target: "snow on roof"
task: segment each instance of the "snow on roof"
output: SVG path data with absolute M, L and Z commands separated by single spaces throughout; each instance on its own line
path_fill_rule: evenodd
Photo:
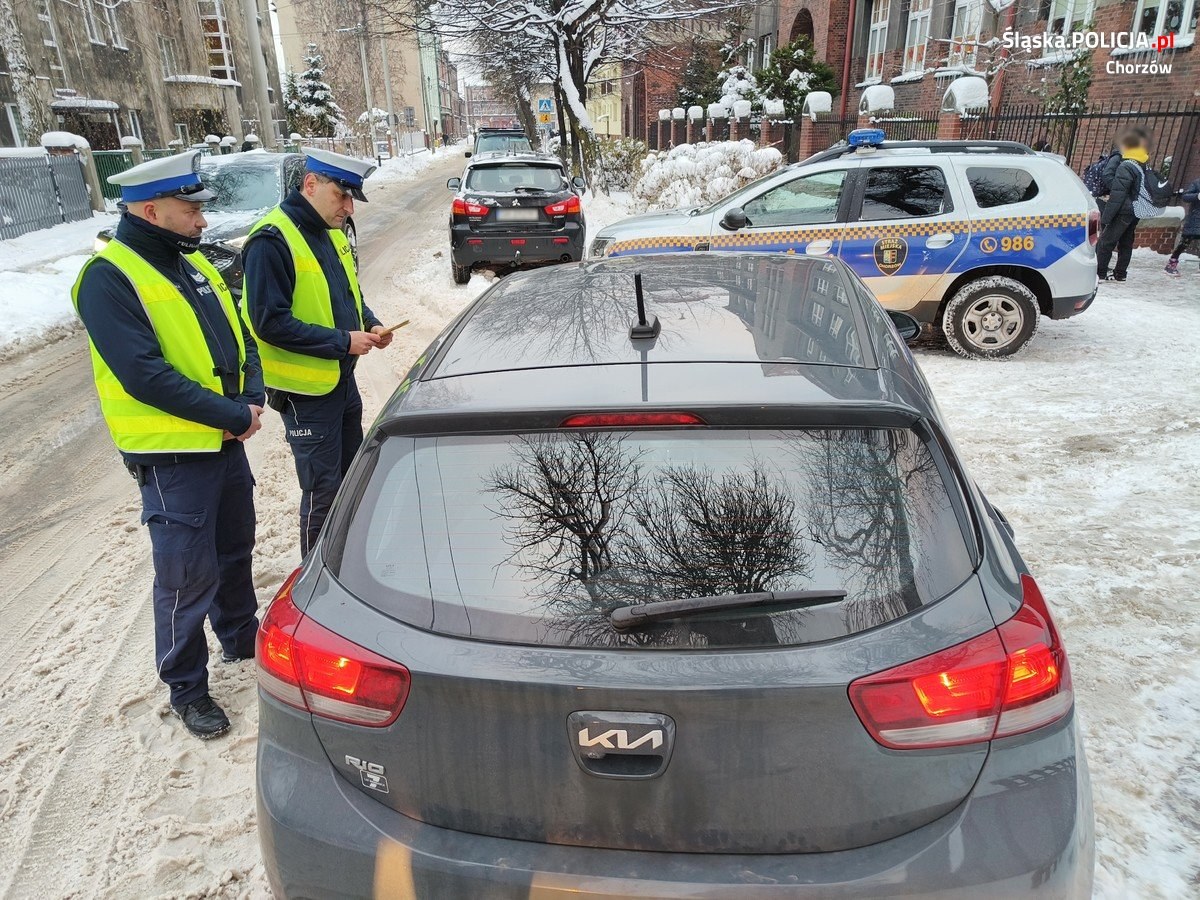
M 119 105 L 114 101 L 77 97 L 58 98 L 50 103 L 51 108 L 56 110 L 71 109 L 85 109 L 109 111 L 115 111 L 119 109 Z
M 895 98 L 894 89 L 888 85 L 876 84 L 867 87 L 863 91 L 859 107 L 860 114 L 868 114 L 881 111 L 895 110 Z
M 951 82 L 945 93 L 942 104 L 942 111 L 963 113 L 973 110 L 987 107 L 989 103 L 989 90 L 985 78 L 974 76 L 966 76 Z
M 66 131 L 51 131 L 43 133 L 40 140 L 42 147 L 71 147 L 85 150 L 90 149 L 90 143 L 83 137 Z
M 209 76 L 197 75 L 172 75 L 163 77 L 164 82 L 169 83 L 180 83 L 203 84 L 224 87 L 241 87 L 241 82 L 230 79 L 220 79 Z

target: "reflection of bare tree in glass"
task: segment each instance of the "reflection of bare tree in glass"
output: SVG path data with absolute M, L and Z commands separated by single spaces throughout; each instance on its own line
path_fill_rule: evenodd
M 488 476 L 489 492 L 500 496 L 499 515 L 511 522 L 504 539 L 513 548 L 512 561 L 539 579 L 539 593 L 544 593 L 552 606 L 560 597 L 572 604 L 582 604 L 575 614 L 590 621 L 602 620 L 621 600 L 606 597 L 602 578 L 613 566 L 613 540 L 621 528 L 638 479 L 638 456 L 625 449 L 621 435 L 598 432 L 583 432 L 567 435 L 536 435 L 521 437 L 515 463 L 497 469 Z
M 504 541 L 513 549 L 510 561 L 533 578 L 530 600 L 547 612 L 546 624 L 570 642 L 599 646 L 623 644 L 770 645 L 793 639 L 801 612 L 781 616 L 786 635 L 779 634 L 775 617 L 729 613 L 722 620 L 697 618 L 683 625 L 666 622 L 626 634 L 615 632 L 607 618 L 616 606 L 687 597 L 778 590 L 794 586 L 789 580 L 809 575 L 808 557 L 801 544 L 795 499 L 760 468 L 718 476 L 688 466 L 656 471 L 651 485 L 642 481 L 641 455 L 627 448 L 621 435 L 582 432 L 578 434 L 522 437 L 516 461 L 489 474 L 487 490 L 501 498 L 497 514 L 508 520 Z
M 923 529 L 911 520 L 924 514 L 912 499 L 945 496 L 936 466 L 927 449 L 909 431 L 838 429 L 809 432 L 797 438 L 796 448 L 813 486 L 806 509 L 812 539 L 824 546 L 832 566 L 848 573 L 849 598 L 846 605 L 847 626 L 854 632 L 891 620 L 921 606 L 913 558 L 914 526 L 918 535 Z M 938 485 L 927 484 L 928 479 L 938 479 Z
M 756 465 L 749 471 L 728 472 L 719 478 L 712 472 L 691 467 L 671 467 L 657 474 L 654 483 L 636 492 L 632 510 L 637 532 L 622 540 L 622 568 L 667 599 L 762 592 L 789 588 L 792 579 L 809 577 L 811 571 L 807 553 L 801 542 L 794 498 L 784 485 Z M 773 617 L 759 615 L 746 618 L 727 614 L 725 619 L 691 619 L 689 628 L 713 645 L 752 644 L 764 646 L 780 643 Z

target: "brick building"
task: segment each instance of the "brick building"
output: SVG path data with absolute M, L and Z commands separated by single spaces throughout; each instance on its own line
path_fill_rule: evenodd
M 469 130 L 476 130 L 480 127 L 521 127 L 518 113 L 510 102 L 500 97 L 494 86 L 487 84 L 465 85 L 464 92 L 467 126 Z

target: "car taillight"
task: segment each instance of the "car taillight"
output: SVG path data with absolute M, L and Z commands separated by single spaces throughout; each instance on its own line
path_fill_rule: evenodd
M 489 207 L 484 205 L 474 203 L 458 198 L 454 198 L 452 206 L 452 214 L 457 215 L 462 215 L 474 217 L 482 217 L 487 215 L 489 211 Z
M 577 214 L 581 212 L 581 207 L 580 198 L 576 195 L 572 195 L 561 202 L 549 205 L 544 208 L 546 213 L 551 216 L 560 216 L 568 214 Z
M 1023 603 L 1015 615 L 997 628 L 968 641 L 926 657 L 853 681 L 849 688 L 850 700 L 863 724 L 878 743 L 894 749 L 924 749 L 988 741 L 1029 731 L 1057 721 L 1070 710 L 1074 699 L 1066 655 L 1040 591 L 1031 576 L 1022 575 Z
M 256 638 L 256 656 L 259 686 L 267 693 L 284 703 L 319 716 L 359 725 L 378 727 L 390 725 L 402 711 L 408 696 L 411 678 L 407 668 L 367 650 L 328 630 L 300 612 L 292 601 L 291 590 L 299 574 L 297 569 L 285 582 L 264 615 Z
M 1098 210 L 1091 210 L 1088 219 L 1088 239 L 1090 244 L 1094 246 L 1097 245 L 1100 227 L 1100 214 Z
M 569 416 L 560 424 L 561 428 L 641 427 L 707 425 L 700 417 L 690 413 L 664 412 L 660 413 L 620 413 L 580 414 Z

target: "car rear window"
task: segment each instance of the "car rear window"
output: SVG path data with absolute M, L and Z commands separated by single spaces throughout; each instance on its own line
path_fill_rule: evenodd
M 472 167 L 467 176 L 466 189 L 484 192 L 509 193 L 516 192 L 522 189 L 531 189 L 545 191 L 557 191 L 564 187 L 565 182 L 560 169 L 554 166 L 541 166 L 526 164 L 506 164 L 498 165 Z
M 476 153 L 491 152 L 508 152 L 512 150 L 530 152 L 532 148 L 527 138 L 523 136 L 507 135 L 493 135 L 480 137 L 477 143 Z
M 916 433 L 902 429 L 760 430 L 708 429 L 689 431 L 568 431 L 511 435 L 397 436 L 384 441 L 359 502 L 332 537 L 326 562 L 345 587 L 380 611 L 412 625 L 440 633 L 511 643 L 667 649 L 779 646 L 833 639 L 878 626 L 946 595 L 972 572 L 971 557 L 941 467 Z M 616 607 L 679 598 L 787 590 L 844 590 L 846 599 L 807 609 L 734 610 L 660 623 L 641 631 L 617 632 L 607 618 Z
M 1038 195 L 1039 189 L 1036 181 L 1030 173 L 1020 168 L 1003 167 L 969 167 L 965 172 L 977 205 L 982 209 L 1028 202 Z

